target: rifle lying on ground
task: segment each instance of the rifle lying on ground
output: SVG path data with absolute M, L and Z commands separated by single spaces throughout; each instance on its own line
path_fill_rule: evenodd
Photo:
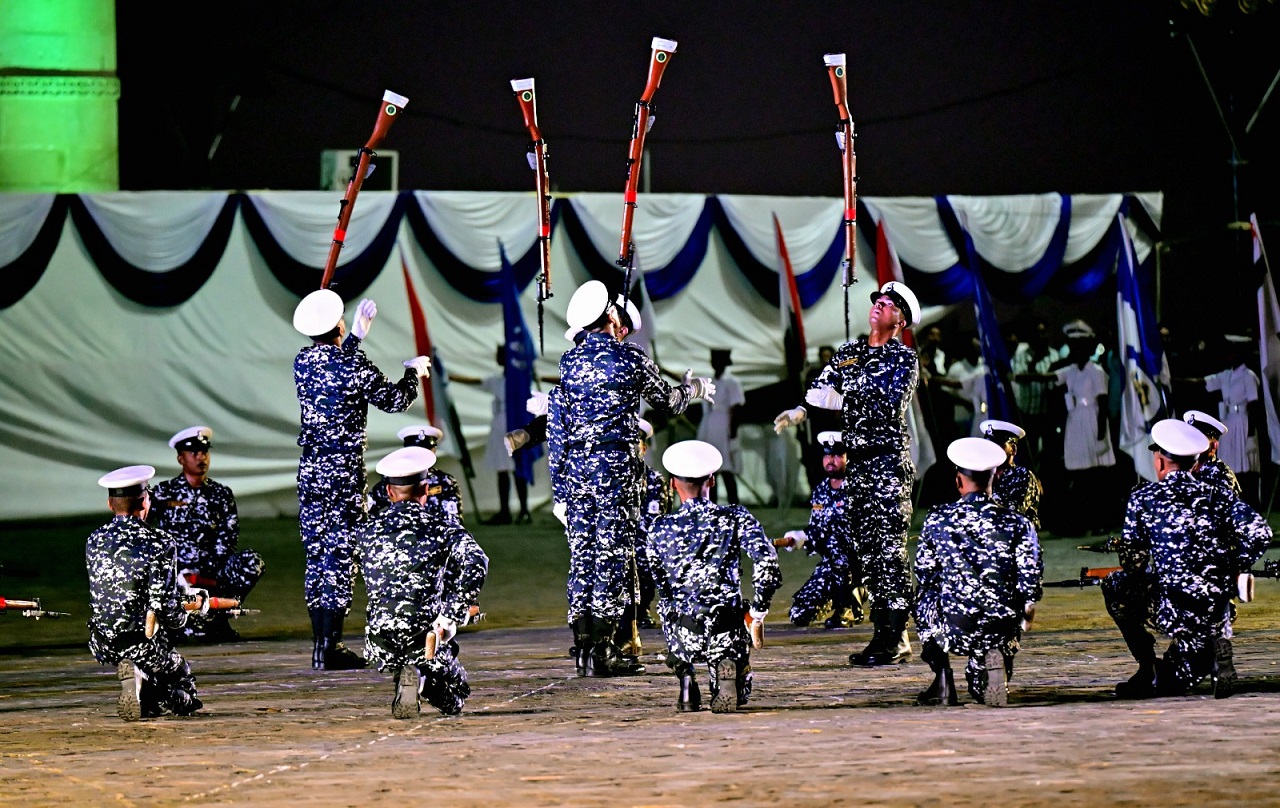
M 22 617 L 29 617 L 38 620 L 43 617 L 57 618 L 71 615 L 69 613 L 43 610 L 39 599 L 29 600 L 7 599 L 0 596 L 0 613 L 11 611 L 18 611 Z
M 206 614 L 216 611 L 234 617 L 260 613 L 260 610 L 242 608 L 240 599 L 220 597 L 211 597 L 199 592 L 191 592 L 181 595 L 182 606 L 185 611 Z M 155 612 L 148 610 L 146 617 L 145 636 L 150 640 L 155 634 L 158 626 Z
M 1122 570 L 1122 566 L 1097 568 L 1082 567 L 1078 577 L 1059 581 L 1043 582 L 1042 586 L 1047 587 L 1076 588 L 1083 588 L 1101 585 L 1102 581 L 1111 573 Z

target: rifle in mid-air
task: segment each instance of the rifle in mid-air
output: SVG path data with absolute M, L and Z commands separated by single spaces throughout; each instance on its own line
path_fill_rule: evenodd
M 11 611 L 19 612 L 20 616 L 32 618 L 38 620 L 42 618 L 56 618 L 70 616 L 70 613 L 43 610 L 39 599 L 30 600 L 24 599 L 9 599 L 0 597 L 0 614 Z
M 1078 577 L 1059 581 L 1045 582 L 1041 586 L 1048 587 L 1071 588 L 1083 588 L 1101 585 L 1104 579 L 1113 572 L 1120 571 L 1122 566 L 1096 568 L 1082 567 Z

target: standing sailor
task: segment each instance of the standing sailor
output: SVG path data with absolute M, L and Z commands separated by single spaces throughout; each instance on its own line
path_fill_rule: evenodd
M 294 360 L 294 378 L 301 411 L 301 425 L 298 444 L 302 449 L 298 472 L 299 522 L 306 558 L 304 590 L 313 629 L 313 669 L 340 670 L 366 667 L 365 659 L 347 649 L 342 640 L 343 624 L 353 599 L 352 532 L 366 516 L 366 472 L 364 455 L 369 404 L 389 414 L 405 411 L 417 398 L 420 379 L 429 375 L 430 359 L 424 355 L 405 361 L 403 378 L 393 383 L 366 357 L 360 346 L 376 314 L 376 304 L 367 298 L 358 305 L 350 336 L 343 342 L 346 331 L 343 301 L 333 290 L 323 289 L 308 294 L 296 307 L 293 319 L 294 329 L 311 338 L 312 344 L 301 349 Z
M 871 295 L 872 305 L 868 316 L 869 334 L 842 346 L 812 384 L 805 398 L 810 406 L 843 411 L 843 436 L 848 459 L 846 506 L 853 519 L 851 530 L 870 595 L 874 634 L 866 648 L 849 656 L 850 665 L 879 666 L 905 662 L 912 656 L 907 631 L 911 593 L 907 557 L 907 538 L 911 517 L 911 493 L 914 479 L 906 417 L 918 383 L 919 360 L 914 350 L 896 339 L 904 329 L 919 323 L 921 308 L 914 294 L 903 283 L 891 280 Z M 775 419 L 775 431 L 804 422 L 807 409 L 799 406 L 779 414 Z

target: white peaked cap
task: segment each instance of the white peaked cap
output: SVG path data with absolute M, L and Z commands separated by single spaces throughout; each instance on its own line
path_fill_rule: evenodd
M 170 448 L 178 448 L 179 444 L 189 441 L 193 442 L 193 445 L 203 444 L 206 448 L 210 445 L 213 433 L 211 428 L 204 426 L 194 426 L 180 431 L 171 437 L 168 443 Z
M 1184 415 L 1183 420 L 1187 423 L 1198 428 L 1202 425 L 1206 425 L 1220 434 L 1225 434 L 1228 430 L 1227 426 L 1219 420 L 1199 410 L 1188 410 Z
M 979 426 L 980 431 L 989 438 L 993 437 L 993 433 L 1001 432 L 1014 434 L 1019 440 L 1026 436 L 1025 430 L 1019 426 L 1011 422 L 994 419 L 989 419 L 981 422 Z
M 1007 460 L 1007 455 L 1003 448 L 984 438 L 966 437 L 954 441 L 947 447 L 947 457 L 959 469 L 977 472 L 987 471 L 997 468 Z
M 377 463 L 375 470 L 387 480 L 389 485 L 408 485 L 423 479 L 436 460 L 435 453 L 423 447 L 417 446 L 410 446 L 398 449 L 390 453 Z
M 839 431 L 832 430 L 820 432 L 817 436 L 817 443 L 825 446 L 843 442 L 843 434 Z
M 591 280 L 581 285 L 574 293 L 568 305 L 566 319 L 570 327 L 582 329 L 593 324 L 603 315 L 610 305 L 611 301 L 607 288 L 603 282 L 596 280 Z
M 664 451 L 662 458 L 663 467 L 673 476 L 690 479 L 697 479 L 710 476 L 720 469 L 723 463 L 723 457 L 717 448 L 706 442 L 695 440 L 687 440 L 673 444 Z
M 443 436 L 443 431 L 433 425 L 427 424 L 418 424 L 401 428 L 397 433 L 397 438 L 403 440 L 413 437 L 420 440 L 424 438 L 431 437 L 440 440 Z
M 147 465 L 133 465 L 117 469 L 99 478 L 98 485 L 110 490 L 112 495 L 128 495 L 127 488 L 140 487 L 154 477 L 156 473 L 154 467 Z
M 345 305 L 342 299 L 337 293 L 327 289 L 321 289 L 310 293 L 299 302 L 293 316 L 293 327 L 304 335 L 313 337 L 322 335 L 334 329 L 343 317 Z
M 654 435 L 654 429 L 651 423 L 647 420 L 643 418 L 638 418 L 637 421 L 639 427 L 645 438 L 652 438 Z
M 1164 419 L 1154 424 L 1151 430 L 1152 443 L 1148 448 L 1153 451 L 1159 451 L 1169 456 L 1178 457 L 1195 457 L 1209 448 L 1209 439 L 1197 428 L 1181 420 L 1175 419 Z
M 873 302 L 881 296 L 888 296 L 895 299 L 895 303 L 902 309 L 909 328 L 919 324 L 921 317 L 921 307 L 914 293 L 903 283 L 899 281 L 889 281 L 881 286 L 879 290 L 872 293 L 870 298 Z
M 617 298 L 615 302 L 618 307 L 623 307 L 632 323 L 632 331 L 637 332 L 641 330 L 643 326 L 643 322 L 639 310 L 631 300 L 620 294 Z

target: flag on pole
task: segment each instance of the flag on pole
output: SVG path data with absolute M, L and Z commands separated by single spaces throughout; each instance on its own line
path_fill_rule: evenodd
M 432 345 L 424 310 L 417 294 L 404 255 L 401 251 L 402 272 L 406 288 L 406 296 L 414 333 L 415 349 L 418 355 L 429 356 L 433 362 L 429 379 L 422 380 L 424 405 L 428 422 L 445 432 L 456 449 L 463 472 L 470 488 L 469 481 L 475 477 L 475 471 L 467 444 L 463 436 L 459 417 L 448 389 L 448 374 L 438 353 Z M 472 502 L 475 498 L 472 491 Z
M 503 311 L 505 358 L 504 369 L 506 430 L 509 432 L 523 427 L 529 420 L 524 406 L 531 394 L 537 354 L 532 338 L 525 324 L 518 297 L 519 293 L 514 270 L 506 255 L 505 250 L 499 241 L 501 268 L 501 302 Z M 544 454 L 543 447 L 539 445 L 525 449 L 512 455 L 517 479 L 533 482 L 533 463 Z
M 1250 215 L 1250 221 L 1253 246 L 1253 260 L 1255 265 L 1261 264 L 1262 280 L 1258 292 L 1259 328 L 1259 353 L 1263 395 L 1271 462 L 1280 465 L 1280 416 L 1277 412 L 1277 403 L 1272 391 L 1277 382 L 1277 376 L 1280 368 L 1280 307 L 1255 213 Z
M 1125 217 L 1122 212 L 1117 214 L 1122 243 L 1117 269 L 1117 303 L 1118 333 L 1126 374 L 1122 395 L 1119 445 L 1133 460 L 1135 471 L 1143 478 L 1152 481 L 1157 479 L 1149 446 L 1149 430 L 1156 421 L 1167 416 L 1167 392 L 1170 382 L 1170 374 L 1154 312 L 1153 297 L 1154 273 L 1137 264 Z
M 773 213 L 773 219 L 780 266 L 779 271 L 780 324 L 784 335 L 784 360 L 786 368 L 786 378 L 798 391 L 802 392 L 803 378 L 807 349 L 803 325 L 802 310 L 796 280 L 781 226 L 777 216 Z

